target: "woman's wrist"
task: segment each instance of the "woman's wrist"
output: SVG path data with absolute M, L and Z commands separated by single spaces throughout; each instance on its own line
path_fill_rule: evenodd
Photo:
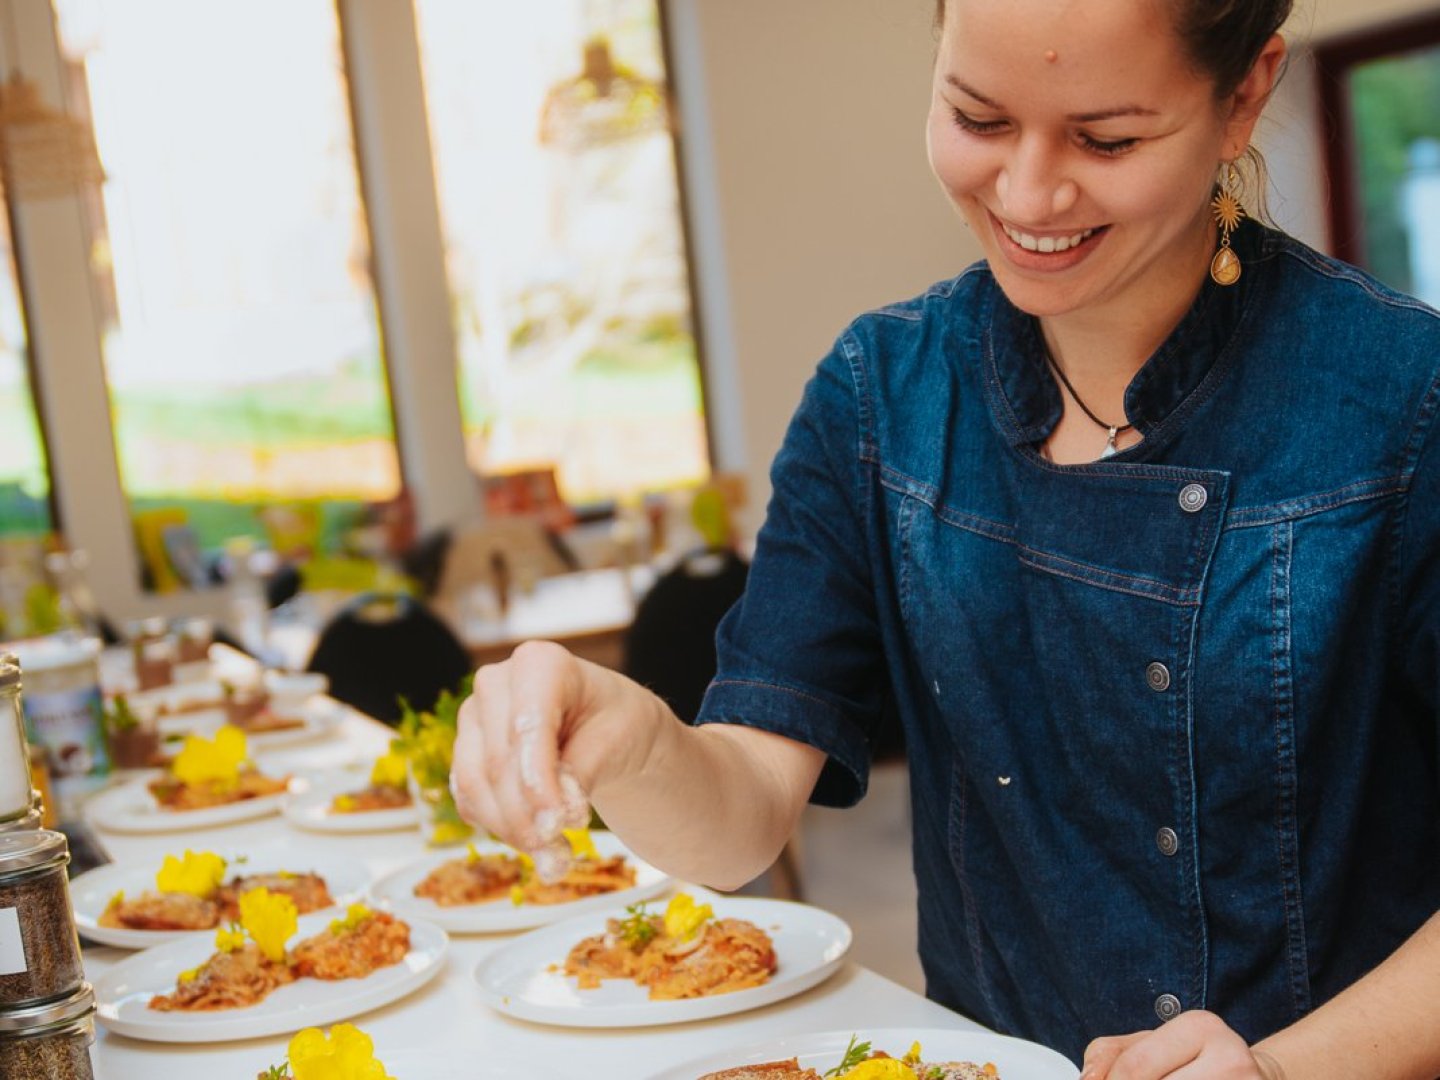
M 1252 1046 L 1251 1053 L 1262 1076 L 1267 1080 L 1290 1080 L 1284 1068 L 1276 1058 L 1268 1051 Z

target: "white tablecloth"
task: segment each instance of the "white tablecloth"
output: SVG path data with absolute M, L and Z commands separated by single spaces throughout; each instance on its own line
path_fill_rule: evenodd
M 377 1054 L 397 1080 L 522 1080 L 635 1080 L 697 1056 L 797 1033 L 885 1027 L 979 1029 L 975 1024 L 868 970 L 849 963 L 820 987 L 767 1008 L 723 1018 L 667 1027 L 598 1031 L 541 1026 L 501 1016 L 482 1003 L 471 973 L 479 960 L 509 936 L 452 937 L 446 970 L 418 993 L 353 1021 L 375 1039 Z M 101 841 L 118 862 L 157 866 L 165 854 L 185 847 L 216 850 L 285 843 L 297 852 L 322 851 L 358 858 L 377 876 L 409 862 L 423 852 L 417 832 L 339 835 L 302 832 L 276 817 L 185 834 L 129 835 L 101 832 Z M 251 1080 L 267 1066 L 284 1060 L 289 1035 L 213 1046 L 166 1045 L 113 1036 L 101 1029 L 92 1054 L 99 1080 Z M 347 717 L 332 740 L 286 751 L 285 759 L 320 768 L 377 756 L 386 746 L 389 730 L 357 714 Z M 91 980 L 132 953 L 93 945 L 85 950 L 85 967 Z

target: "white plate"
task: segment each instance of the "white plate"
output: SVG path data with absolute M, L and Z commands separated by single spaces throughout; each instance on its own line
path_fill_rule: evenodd
M 136 712 L 209 705 L 182 712 L 168 712 L 157 719 L 157 727 L 165 739 L 178 739 L 190 733 L 210 737 L 226 722 L 222 686 L 214 681 L 175 684 L 129 694 L 126 699 Z M 344 715 L 344 706 L 329 697 L 315 694 L 294 710 L 294 718 L 301 721 L 301 725 L 268 732 L 246 732 L 247 744 L 256 750 L 292 745 L 318 738 L 329 733 Z
M 217 826 L 263 817 L 278 812 L 284 798 L 284 792 L 242 801 L 194 810 L 162 810 L 145 785 L 158 773 L 151 774 L 101 791 L 84 803 L 83 811 L 90 824 L 99 830 L 126 833 L 159 833 Z
M 604 932 L 607 916 L 621 916 L 621 907 L 572 919 L 528 932 L 488 954 L 474 970 L 483 1000 L 500 1012 L 533 1021 L 571 1027 L 621 1027 L 672 1024 L 732 1014 L 780 1001 L 817 985 L 836 971 L 852 944 L 852 930 L 843 920 L 828 912 L 802 904 L 766 899 L 721 897 L 712 901 L 716 916 L 747 919 L 771 935 L 777 956 L 777 970 L 768 982 L 758 987 L 698 999 L 649 1001 L 646 988 L 624 979 L 604 980 L 598 989 L 580 990 L 575 979 L 558 970 L 573 946 L 586 937 Z
M 100 926 L 98 920 L 115 892 L 122 890 L 130 897 L 155 889 L 155 877 L 164 858 L 157 855 L 154 865 L 106 864 L 79 875 L 70 882 L 70 891 L 77 929 L 90 941 L 128 949 L 143 949 L 174 940 L 197 936 L 212 940 L 215 930 L 191 931 L 141 930 Z M 324 854 L 317 856 L 301 855 L 273 847 L 226 853 L 227 864 L 226 879 L 242 874 L 269 873 L 285 870 L 316 873 L 324 879 L 337 907 L 343 907 L 359 900 L 365 894 L 371 875 L 359 861 L 346 857 Z
M 732 1050 L 716 1052 L 653 1075 L 649 1080 L 696 1080 L 707 1073 L 796 1057 L 801 1067 L 809 1067 L 822 1074 L 839 1065 L 852 1035 L 896 1057 L 905 1054 L 913 1041 L 920 1041 L 923 1060 L 928 1062 L 965 1061 L 994 1063 L 1002 1080 L 1075 1080 L 1078 1069 L 1061 1055 L 1039 1044 L 989 1033 L 936 1029 L 893 1028 L 792 1035 Z
M 610 832 L 596 832 L 591 835 L 598 852 L 603 856 L 624 855 L 636 869 L 636 885 L 631 888 L 559 904 L 543 905 L 529 904 L 515 905 L 508 898 L 468 905 L 444 907 L 427 898 L 415 897 L 413 889 L 430 871 L 443 862 L 465 857 L 464 849 L 430 854 L 380 878 L 374 885 L 373 894 L 398 913 L 432 922 L 453 934 L 501 932 L 528 929 L 595 912 L 610 915 L 630 904 L 656 896 L 667 887 L 671 879 L 661 871 L 637 858 Z M 476 848 L 481 854 L 504 853 L 511 850 L 495 842 L 476 842 Z
M 324 779 L 303 780 L 294 785 L 284 802 L 282 811 L 287 820 L 298 827 L 312 831 L 332 833 L 366 833 L 418 828 L 418 811 L 414 805 L 382 810 L 343 814 L 331 812 L 330 805 L 336 795 L 361 790 L 368 785 L 369 768 L 338 777 L 331 776 Z
M 441 971 L 449 940 L 439 927 L 410 920 L 411 950 L 399 964 L 383 968 L 363 979 L 332 981 L 305 979 L 278 988 L 255 1006 L 216 1012 L 168 1013 L 149 1009 L 150 998 L 174 989 L 177 973 L 204 963 L 214 951 L 211 940 L 188 938 L 149 949 L 121 962 L 94 982 L 98 1021 L 115 1033 L 143 1040 L 180 1043 L 219 1042 L 295 1032 L 307 1026 L 324 1026 L 349 1019 L 395 1001 L 418 989 Z M 333 916 L 316 913 L 301 917 L 295 942 L 322 930 Z

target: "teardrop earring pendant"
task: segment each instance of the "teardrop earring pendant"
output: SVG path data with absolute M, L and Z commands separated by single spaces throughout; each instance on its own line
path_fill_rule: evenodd
M 1238 282 L 1243 265 L 1231 246 L 1231 234 L 1246 215 L 1237 195 L 1238 178 L 1234 165 L 1230 164 L 1225 167 L 1220 184 L 1212 200 L 1212 212 L 1221 232 L 1220 245 L 1210 265 L 1210 277 L 1219 285 L 1228 286 Z

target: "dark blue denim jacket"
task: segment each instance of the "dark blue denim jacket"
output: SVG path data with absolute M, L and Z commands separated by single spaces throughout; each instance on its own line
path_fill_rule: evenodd
M 910 754 L 920 947 L 930 997 L 998 1029 L 1049 1044 L 1077 1060 L 1089 1038 L 1152 1027 L 1180 1009 L 1210 1008 L 1251 1041 L 1289 1024 L 1364 974 L 1440 907 L 1437 686 L 1440 675 L 1440 470 L 1440 314 L 1279 234 L 1249 224 L 1235 239 L 1245 270 L 1237 286 L 1205 285 L 1189 313 L 1129 385 L 1124 406 L 1144 441 L 1102 463 L 1057 467 L 1036 452 L 1062 413 L 1034 320 L 1010 306 L 983 263 L 911 301 L 864 315 L 847 329 L 810 383 L 773 468 L 774 492 L 745 595 L 719 630 L 719 668 L 700 720 L 748 724 L 813 744 L 829 756 L 814 800 L 844 806 L 864 794 L 872 748 L 888 723 L 902 723 Z

